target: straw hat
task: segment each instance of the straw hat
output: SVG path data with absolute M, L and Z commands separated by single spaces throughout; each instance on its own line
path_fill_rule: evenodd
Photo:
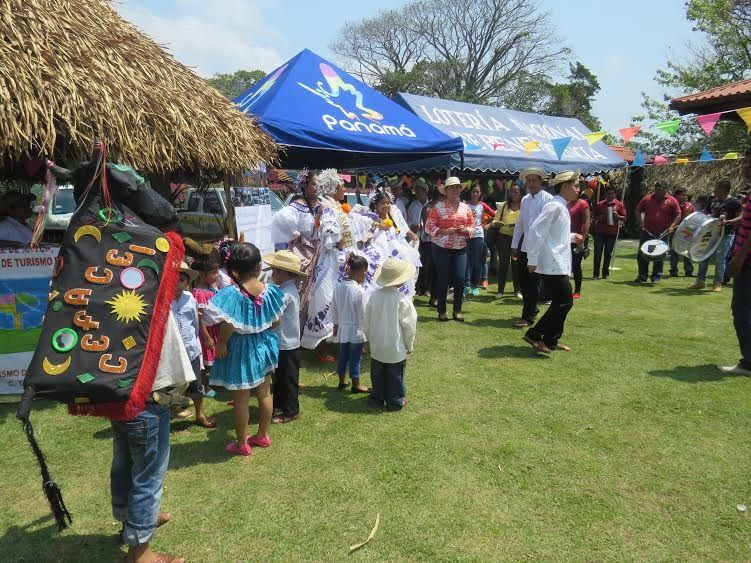
M 578 171 L 563 171 L 556 174 L 554 178 L 550 181 L 550 185 L 553 186 L 563 183 L 574 181 L 578 181 L 580 174 Z
M 399 286 L 403 284 L 413 277 L 416 271 L 415 266 L 403 260 L 395 258 L 387 258 L 375 273 L 375 279 L 376 283 L 384 287 Z
M 198 272 L 194 270 L 183 260 L 180 265 L 180 272 L 188 276 L 191 282 L 194 282 L 198 276 Z
M 543 180 L 547 179 L 547 174 L 542 169 L 535 167 L 531 167 L 522 171 L 519 176 L 520 180 L 526 183 L 526 179 L 528 175 L 535 175 L 539 176 Z
M 440 193 L 445 195 L 446 188 L 452 186 L 457 185 L 462 186 L 463 191 L 464 187 L 458 177 L 448 177 L 443 185 L 438 185 L 438 189 Z
M 295 254 L 288 250 L 281 250 L 271 254 L 267 255 L 263 257 L 263 261 L 271 267 L 299 275 L 307 276 L 308 274 L 302 271 L 301 267 L 302 267 L 301 259 Z

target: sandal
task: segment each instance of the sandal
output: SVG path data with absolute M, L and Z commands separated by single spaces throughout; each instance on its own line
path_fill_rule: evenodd
M 519 319 L 519 320 L 513 323 L 511 327 L 518 328 L 526 328 L 533 324 L 525 319 Z
M 337 387 L 338 390 L 340 391 L 345 389 L 349 387 L 349 384 L 347 383 L 339 383 Z
M 442 313 L 438 315 L 438 320 L 441 322 L 445 322 L 449 321 L 449 319 L 446 313 Z
M 454 312 L 453 315 L 452 315 L 454 320 L 458 322 L 463 322 L 466 320 L 461 312 Z
M 216 427 L 216 420 L 210 417 L 206 417 L 205 419 L 201 420 L 197 419 L 196 422 L 198 425 L 204 428 L 211 429 Z
M 365 388 L 360 388 L 354 387 L 350 390 L 352 394 L 365 394 L 369 393 L 369 389 Z
M 562 344 L 558 343 L 555 347 L 555 350 L 565 351 L 566 352 L 570 352 L 571 350 L 572 349 L 564 344 Z
M 241 447 L 234 441 L 227 444 L 225 448 L 226 450 L 234 455 L 245 456 L 249 456 L 252 454 L 252 450 L 251 446 L 247 443 Z
M 268 448 L 271 444 L 271 439 L 267 434 L 264 439 L 260 439 L 255 436 L 249 436 L 247 441 L 249 446 L 254 446 L 264 448 Z

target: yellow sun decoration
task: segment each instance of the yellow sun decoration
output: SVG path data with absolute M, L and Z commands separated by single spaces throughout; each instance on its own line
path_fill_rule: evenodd
M 105 303 L 111 305 L 111 313 L 116 316 L 117 320 L 127 323 L 134 320 L 140 322 L 141 318 L 145 311 L 147 305 L 143 300 L 142 296 L 135 293 L 135 289 L 130 291 L 123 291 Z

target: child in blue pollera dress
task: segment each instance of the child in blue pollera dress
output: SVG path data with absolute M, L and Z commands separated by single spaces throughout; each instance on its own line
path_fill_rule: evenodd
M 234 408 L 234 419 L 237 441 L 227 444 L 226 449 L 233 454 L 246 456 L 251 454 L 251 446 L 268 447 L 271 443 L 268 431 L 273 409 L 273 401 L 270 392 L 270 375 L 277 366 L 279 352 L 278 337 L 272 330 L 272 325 L 280 319 L 285 305 L 282 291 L 278 287 L 265 284 L 258 279 L 261 271 L 261 256 L 258 248 L 249 243 L 239 243 L 232 246 L 226 264 L 226 270 L 235 283 L 219 291 L 209 302 L 205 315 L 213 323 L 221 323 L 216 350 L 216 358 L 210 378 L 210 384 L 224 387 L 233 392 Z M 255 393 L 260 409 L 258 433 L 248 437 L 249 403 L 251 392 Z

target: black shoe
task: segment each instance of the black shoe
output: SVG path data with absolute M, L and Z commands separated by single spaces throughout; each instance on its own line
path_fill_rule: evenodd
M 660 277 L 652 277 L 650 281 L 654 284 L 659 283 L 661 279 Z
M 647 279 L 648 278 L 644 277 L 639 276 L 633 281 L 636 283 L 646 283 Z
M 349 384 L 347 383 L 339 383 L 337 387 L 338 390 L 343 390 L 349 387 Z

